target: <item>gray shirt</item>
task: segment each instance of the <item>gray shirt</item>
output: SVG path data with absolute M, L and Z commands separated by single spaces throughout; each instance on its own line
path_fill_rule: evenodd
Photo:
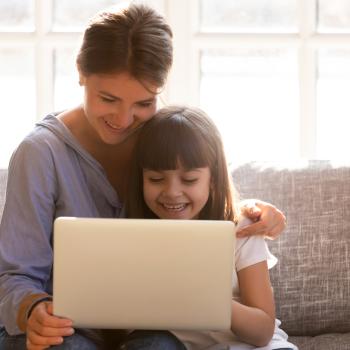
M 96 160 L 82 148 L 66 126 L 53 115 L 47 115 L 22 142 L 13 155 L 9 164 L 6 198 L 2 219 L 0 225 L 0 326 L 4 325 L 9 334 L 17 334 L 21 333 L 16 323 L 18 308 L 20 302 L 25 295 L 35 293 L 52 293 L 52 232 L 54 219 L 60 216 L 93 217 L 120 217 L 122 206 L 116 192 L 109 182 L 104 170 Z

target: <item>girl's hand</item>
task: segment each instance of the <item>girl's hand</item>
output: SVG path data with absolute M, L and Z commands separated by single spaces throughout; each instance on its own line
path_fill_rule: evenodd
M 52 345 L 58 345 L 63 343 L 63 337 L 71 335 L 75 332 L 72 326 L 72 321 L 68 319 L 53 316 L 53 309 L 52 302 L 44 301 L 34 307 L 27 322 L 26 335 L 27 335 L 26 344 L 28 350 L 40 350 L 49 348 Z
M 269 203 L 258 200 L 254 200 L 245 202 L 241 208 L 242 214 L 247 217 L 253 221 L 253 223 L 247 226 L 243 227 L 237 231 L 237 237 L 244 237 L 252 235 L 262 235 L 269 239 L 274 239 L 278 237 L 286 227 L 286 219 L 283 213 L 273 205 Z

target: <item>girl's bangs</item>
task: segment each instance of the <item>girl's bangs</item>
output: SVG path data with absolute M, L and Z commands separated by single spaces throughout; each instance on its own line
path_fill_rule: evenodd
M 180 165 L 186 169 L 199 168 L 209 166 L 211 164 L 208 150 L 208 146 L 203 137 L 199 132 L 182 120 L 178 119 L 171 123 L 160 123 L 157 128 L 152 128 L 151 132 L 145 133 L 142 138 L 142 142 L 139 143 L 139 163 L 142 168 L 157 170 L 175 170 Z

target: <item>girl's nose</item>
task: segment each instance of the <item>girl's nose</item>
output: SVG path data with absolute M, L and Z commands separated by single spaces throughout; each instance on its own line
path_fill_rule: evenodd
M 180 185 L 177 181 L 171 181 L 167 183 L 165 188 L 163 193 L 169 197 L 176 197 L 182 194 L 182 189 Z

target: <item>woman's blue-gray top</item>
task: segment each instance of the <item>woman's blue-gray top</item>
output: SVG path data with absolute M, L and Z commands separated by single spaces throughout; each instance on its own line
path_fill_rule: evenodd
M 66 126 L 53 115 L 47 115 L 22 142 L 12 156 L 9 167 L 6 200 L 0 227 L 0 328 L 3 324 L 11 335 L 21 333 L 16 323 L 17 312 L 19 304 L 23 297 L 28 294 L 45 292 L 51 295 L 52 289 L 52 232 L 54 219 L 60 216 L 93 217 L 120 217 L 122 209 L 122 205 L 114 189 L 109 182 L 103 169 L 99 163 L 82 148 Z

